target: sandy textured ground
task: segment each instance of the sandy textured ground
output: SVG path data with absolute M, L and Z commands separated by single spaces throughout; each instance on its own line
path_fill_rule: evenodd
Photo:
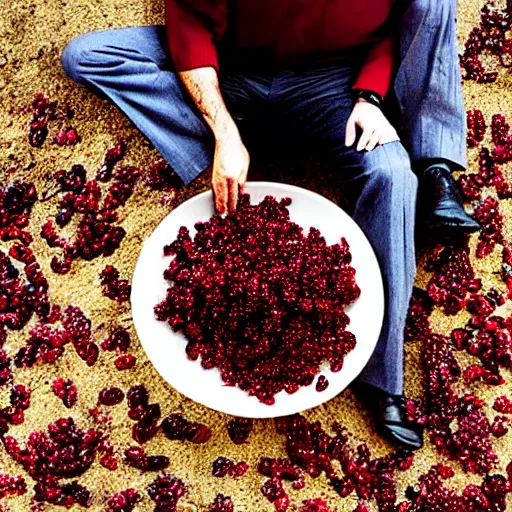
M 78 260 L 69 274 L 61 277 L 52 273 L 49 266 L 53 253 L 37 235 L 32 246 L 50 282 L 51 301 L 60 305 L 76 304 L 92 319 L 96 338 L 100 341 L 114 324 L 130 328 L 138 364 L 132 371 L 117 372 L 111 354 L 103 352 L 93 369 L 86 366 L 71 349 L 54 365 L 40 365 L 30 370 L 16 370 L 14 382 L 26 384 L 32 391 L 32 402 L 23 424 L 11 428 L 11 434 L 23 439 L 35 429 L 44 429 L 54 419 L 71 415 L 82 428 L 93 425 L 87 410 L 96 401 L 98 390 L 113 382 L 125 390 L 135 383 L 144 383 L 150 391 L 151 400 L 161 403 L 163 415 L 180 411 L 190 418 L 207 424 L 214 430 L 211 440 L 203 445 L 184 444 L 158 435 L 145 446 L 148 453 L 161 453 L 172 457 L 169 472 L 186 481 L 188 493 L 180 502 L 181 510 L 203 511 L 219 492 L 231 496 L 237 511 L 265 511 L 274 509 L 258 490 L 265 479 L 255 471 L 260 456 L 285 456 L 283 437 L 276 435 L 273 421 L 257 421 L 248 445 L 236 446 L 229 440 L 225 427 L 229 417 L 196 404 L 177 393 L 161 379 L 145 356 L 133 329 L 129 304 L 119 305 L 101 294 L 98 276 L 106 264 L 113 263 L 126 279 L 132 274 L 141 242 L 170 210 L 159 203 L 161 195 L 140 185 L 121 213 L 122 225 L 128 233 L 120 248 L 112 257 L 86 262 Z M 3 5 L 0 17 L 0 127 L 0 178 L 2 182 L 20 177 L 34 182 L 40 188 L 49 173 L 80 162 L 93 172 L 100 165 L 105 150 L 113 145 L 121 133 L 128 138 L 128 154 L 124 161 L 144 168 L 159 156 L 114 107 L 74 84 L 65 77 L 60 67 L 60 52 L 72 37 L 89 30 L 162 22 L 161 2 L 125 0 L 30 0 L 12 0 Z M 27 130 L 30 117 L 29 106 L 35 93 L 45 90 L 49 97 L 71 105 L 76 114 L 73 123 L 83 141 L 74 147 L 62 148 L 51 144 L 53 131 L 42 149 L 31 148 L 27 141 Z M 309 420 L 319 419 L 327 426 L 335 420 L 342 422 L 353 435 L 354 443 L 366 441 L 375 457 L 387 453 L 392 449 L 376 435 L 367 413 L 348 390 L 325 405 L 304 413 Z M 145 498 L 136 510 L 149 511 L 153 506 L 144 489 L 156 476 L 152 473 L 144 474 L 123 464 L 115 473 L 95 464 L 80 480 L 93 494 L 90 511 L 104 510 L 105 497 L 119 490 L 135 486 Z M 503 73 L 494 85 L 465 84 L 467 109 L 481 108 L 489 121 L 494 113 L 512 114 L 511 78 Z M 353 511 L 358 502 L 354 494 L 342 501 L 328 485 L 325 477 L 308 479 L 304 489 L 290 494 L 294 503 L 323 494 L 336 511 Z M 125 403 L 111 409 L 113 418 L 108 430 L 118 453 L 133 443 L 131 436 L 132 421 L 127 418 Z M 440 459 L 428 442 L 408 472 L 400 475 L 399 499 L 408 484 L 413 483 Z M 250 471 L 241 479 L 211 477 L 211 462 L 219 455 L 249 462 Z M 78 403 L 70 410 L 66 409 L 49 388 L 51 381 L 57 376 L 74 379 L 79 391 Z M 412 343 L 407 349 L 407 389 L 410 396 L 420 397 L 422 392 L 418 347 Z M 460 37 L 461 45 L 478 21 L 482 0 L 464 0 L 460 10 Z M 487 287 L 503 285 L 494 272 L 499 271 L 501 250 L 499 246 L 494 254 L 483 260 L 472 260 Z M 31 233 L 38 234 L 44 221 L 55 214 L 57 199 L 35 205 L 30 226 Z M 434 330 L 446 334 L 467 321 L 467 314 L 447 318 L 437 309 L 431 317 Z M 0 472 L 25 476 L 30 490 L 34 481 L 0 449 Z M 510 434 L 495 442 L 502 470 L 512 457 Z M 482 481 L 479 477 L 468 475 L 455 463 L 456 477 L 448 484 L 460 490 L 468 483 Z M 20 512 L 30 509 L 30 492 L 24 496 L 5 500 L 5 509 Z M 481 386 L 473 389 L 490 403 L 492 398 L 511 390 L 508 384 L 498 390 Z M 6 348 L 12 355 L 26 338 L 26 330 L 9 336 Z M 510 202 L 502 201 L 501 210 L 509 227 L 512 216 Z M 191 196 L 208 185 L 204 179 L 184 193 Z M 420 269 L 417 283 L 420 287 L 429 278 Z M 1 391 L 0 405 L 7 405 L 8 394 Z M 475 165 L 476 150 L 471 151 L 471 170 Z M 505 236 L 511 242 L 512 228 L 506 227 Z M 322 192 L 323 183 L 317 184 L 316 189 Z M 57 510 L 48 505 L 45 510 Z M 33 161 L 34 167 L 26 170 Z

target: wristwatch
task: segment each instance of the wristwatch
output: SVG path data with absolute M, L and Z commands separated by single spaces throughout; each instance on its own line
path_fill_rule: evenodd
M 374 91 L 366 89 L 353 89 L 354 99 L 354 103 L 359 99 L 363 99 L 368 102 L 382 109 L 384 104 L 384 100 L 382 96 Z

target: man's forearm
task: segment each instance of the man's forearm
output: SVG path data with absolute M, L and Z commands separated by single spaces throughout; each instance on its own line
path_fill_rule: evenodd
M 237 130 L 234 122 L 226 107 L 221 94 L 217 72 L 213 67 L 204 67 L 202 68 L 179 72 L 178 74 L 187 91 L 213 133 L 216 140 L 221 141 L 229 137 L 233 134 L 233 130 Z

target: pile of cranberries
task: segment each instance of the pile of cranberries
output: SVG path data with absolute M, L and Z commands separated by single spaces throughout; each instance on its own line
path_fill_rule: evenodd
M 269 195 L 259 205 L 251 205 L 249 195 L 242 195 L 236 213 L 223 217 L 216 215 L 207 222 L 195 224 L 197 232 L 192 240 L 187 227 L 180 228 L 177 239 L 164 249 L 165 255 L 174 257 L 163 276 L 172 283 L 165 299 L 154 308 L 158 320 L 167 321 L 173 330 L 183 332 L 189 340 L 185 351 L 192 361 L 201 357 L 201 364 L 206 369 L 218 367 L 226 385 L 236 385 L 267 404 L 273 404 L 275 394 L 283 390 L 292 394 L 301 387 L 312 384 L 322 362 L 330 361 L 332 371 L 340 371 L 345 355 L 355 347 L 355 336 L 345 330 L 350 320 L 343 309 L 359 297 L 360 290 L 355 281 L 355 271 L 351 264 L 351 256 L 346 239 L 329 247 L 317 229 L 311 228 L 308 234 L 289 219 L 289 198 L 278 201 Z

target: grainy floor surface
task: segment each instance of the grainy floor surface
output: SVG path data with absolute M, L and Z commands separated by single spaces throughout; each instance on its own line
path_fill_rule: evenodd
M 276 433 L 273 421 L 257 421 L 246 445 L 233 445 L 225 430 L 229 417 L 196 404 L 177 393 L 162 380 L 146 358 L 132 326 L 129 302 L 119 304 L 101 294 L 100 273 L 108 263 L 119 269 L 122 278 L 130 279 L 141 243 L 172 208 L 160 200 L 166 193 L 151 190 L 141 182 L 120 213 L 120 223 L 128 232 L 119 249 L 111 257 L 75 261 L 68 275 L 56 275 L 49 269 L 54 251 L 38 236 L 43 223 L 56 215 L 58 198 L 35 204 L 28 229 L 34 236 L 32 247 L 50 284 L 49 293 L 52 304 L 79 306 L 91 320 L 95 340 L 102 341 L 114 325 L 128 328 L 133 341 L 130 350 L 137 358 L 137 365 L 129 371 L 116 371 L 113 353 L 101 351 L 97 363 L 90 368 L 70 348 L 53 364 L 38 363 L 32 368 L 14 368 L 13 382 L 26 385 L 33 393 L 23 424 L 10 426 L 9 434 L 23 441 L 33 430 L 44 430 L 56 418 L 72 416 L 80 429 L 96 426 L 87 410 L 95 405 L 99 390 L 113 383 L 126 391 L 136 383 L 144 383 L 150 392 L 150 401 L 161 405 L 163 415 L 182 411 L 187 418 L 207 424 L 214 433 L 207 443 L 198 445 L 165 439 L 160 433 L 144 446 L 148 453 L 169 455 L 171 462 L 167 471 L 184 481 L 188 489 L 178 506 L 178 511 L 205 511 L 219 492 L 231 497 L 236 511 L 270 511 L 275 509 L 259 491 L 266 478 L 256 472 L 260 457 L 286 457 L 284 438 Z M 0 16 L 0 178 L 3 184 L 19 178 L 33 182 L 41 192 L 53 172 L 80 163 L 93 173 L 100 165 L 106 149 L 113 146 L 121 134 L 128 140 L 128 150 L 122 165 L 133 164 L 143 169 L 160 157 L 113 106 L 72 83 L 62 72 L 59 58 L 64 45 L 73 37 L 85 31 L 163 22 L 162 2 L 125 0 L 12 0 L 3 4 Z M 126 401 L 110 409 L 112 419 L 104 428 L 109 435 L 120 463 L 117 471 L 109 471 L 96 462 L 77 480 L 91 492 L 90 511 L 106 510 L 106 497 L 131 486 L 140 492 L 142 499 L 134 510 L 149 511 L 155 506 L 145 491 L 156 475 L 132 468 L 121 462 L 124 449 L 135 444 L 131 436 L 133 421 L 128 418 Z M 304 413 L 308 421 L 320 420 L 326 429 L 337 420 L 352 434 L 351 443 L 366 442 L 375 458 L 393 451 L 375 432 L 365 410 L 349 390 L 325 405 Z M 51 143 L 59 123 L 52 124 L 43 148 L 31 148 L 27 140 L 31 101 L 39 90 L 75 111 L 72 123 L 83 140 L 75 146 L 63 147 Z M 467 109 L 481 109 L 489 125 L 493 114 L 502 113 L 509 120 L 512 115 L 512 76 L 500 66 L 497 82 L 484 85 L 469 81 L 464 84 Z M 291 503 L 299 509 L 303 500 L 323 496 L 333 511 L 354 511 L 359 501 L 354 492 L 342 500 L 322 476 L 315 479 L 307 477 L 303 490 L 289 490 Z M 408 471 L 397 473 L 398 502 L 405 500 L 404 492 L 434 465 L 445 460 L 428 441 Z M 35 481 L 0 448 L 0 473 L 24 476 L 29 492 L 2 500 L 0 510 L 17 512 L 30 511 Z M 502 244 L 482 260 L 475 257 L 476 235 L 470 243 L 474 271 L 483 279 L 484 289 L 507 290 L 500 276 Z M 410 342 L 407 347 L 406 379 L 408 395 L 419 398 L 423 396 L 423 374 L 420 362 L 421 344 Z M 485 400 L 489 420 L 495 417 L 491 409 L 494 398 L 511 392 L 510 371 L 501 371 L 507 383 L 497 388 L 480 383 L 467 385 L 460 378 L 459 389 L 473 392 Z M 465 0 L 460 3 L 459 35 L 461 48 L 473 28 L 479 24 L 483 0 Z M 210 463 L 220 455 L 247 462 L 251 469 L 240 479 L 212 477 Z M 447 335 L 455 328 L 464 326 L 470 315 L 465 311 L 450 317 L 435 307 L 430 319 L 434 331 Z M 51 383 L 57 377 L 72 378 L 78 389 L 78 401 L 70 410 L 51 392 Z M 464 472 L 458 461 L 451 462 L 456 474 L 445 484 L 460 493 L 469 482 L 480 485 L 483 477 Z M 505 466 L 511 461 L 510 434 L 492 440 L 500 462 L 495 470 L 505 475 Z M 11 357 L 24 345 L 35 318 L 20 332 L 10 331 L 4 349 Z M 325 178 L 306 171 L 303 184 L 336 199 Z M 500 200 L 500 211 L 504 218 L 504 245 L 512 242 L 512 212 L 510 200 Z M 207 188 L 207 178 L 180 192 L 183 199 Z M 420 268 L 416 286 L 425 288 L 430 274 Z M 0 407 L 8 406 L 10 386 L 0 389 Z M 476 172 L 478 149 L 470 149 L 470 172 Z M 476 361 L 471 356 L 456 353 L 462 368 Z M 274 168 L 274 178 L 300 183 Z M 1 242 L 0 248 L 6 252 L 13 242 Z M 47 504 L 42 509 L 52 511 L 62 508 Z M 367 503 L 371 510 L 377 510 L 374 500 Z M 483 198 L 496 192 L 485 189 Z M 503 172 L 510 177 L 510 170 L 505 164 Z M 509 302 L 500 311 L 505 317 Z M 497 65 L 491 58 L 488 66 Z

